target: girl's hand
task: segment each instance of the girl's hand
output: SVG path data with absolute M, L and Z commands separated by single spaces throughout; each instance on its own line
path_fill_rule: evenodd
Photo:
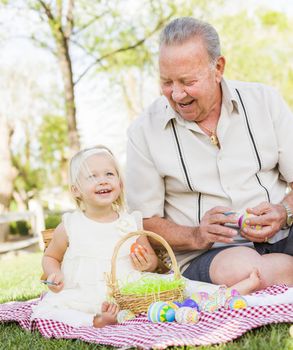
M 131 247 L 131 252 L 130 256 L 132 260 L 132 263 L 135 269 L 141 271 L 149 271 L 152 266 L 152 261 L 150 256 L 146 248 L 141 245 L 137 243 L 134 243 Z
M 48 276 L 47 281 L 51 284 L 47 284 L 48 287 L 52 292 L 57 293 L 61 291 L 63 289 L 64 285 L 64 277 L 62 272 L 60 270 L 59 272 L 53 273 Z

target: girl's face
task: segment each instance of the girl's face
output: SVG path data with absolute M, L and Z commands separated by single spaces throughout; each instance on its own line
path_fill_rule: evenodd
M 78 186 L 74 189 L 74 193 L 78 198 L 79 196 L 87 209 L 88 206 L 93 207 L 111 207 L 112 203 L 116 201 L 120 194 L 121 190 L 121 183 L 113 160 L 110 155 L 102 153 L 103 154 L 95 154 L 87 158 L 84 162 L 79 173 L 78 180 Z

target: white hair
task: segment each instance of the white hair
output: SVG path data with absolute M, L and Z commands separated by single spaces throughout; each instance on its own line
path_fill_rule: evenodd
M 220 40 L 217 32 L 213 26 L 208 23 L 202 21 L 198 19 L 191 17 L 180 17 L 170 22 L 162 31 L 160 35 L 160 47 L 165 45 L 182 44 L 189 40 L 193 39 L 196 37 L 200 37 L 205 45 L 210 58 L 211 62 L 215 62 L 221 54 Z

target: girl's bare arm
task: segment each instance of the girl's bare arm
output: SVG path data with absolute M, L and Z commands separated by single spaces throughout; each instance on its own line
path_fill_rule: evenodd
M 55 283 L 57 285 L 50 285 L 49 287 L 52 291 L 56 292 L 60 291 L 63 287 L 63 275 L 61 271 L 61 263 L 66 250 L 68 246 L 68 240 L 63 223 L 60 223 L 57 227 L 53 233 L 52 239 L 49 245 L 45 251 L 42 262 L 43 269 L 48 281 Z

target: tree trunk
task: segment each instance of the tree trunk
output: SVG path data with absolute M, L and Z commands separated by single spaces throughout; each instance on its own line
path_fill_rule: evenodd
M 12 130 L 9 125 L 8 121 L 6 117 L 0 114 L 0 167 L 1 171 L 0 192 L 0 214 L 7 212 L 9 208 L 13 190 L 13 181 L 15 177 L 15 172 L 12 163 L 11 153 L 10 149 L 10 145 L 12 134 Z M 6 239 L 9 232 L 9 224 L 0 224 L 0 242 L 4 242 Z
M 127 108 L 129 122 L 133 121 L 141 112 L 142 108 L 140 108 L 139 104 L 141 100 L 140 100 L 138 92 L 139 88 L 136 80 L 133 74 L 129 69 L 125 74 L 122 74 L 122 77 L 121 82 L 124 101 Z
M 67 12 L 64 19 L 65 23 L 63 26 L 63 15 L 64 5 L 62 1 L 56 1 L 55 6 L 42 0 L 37 0 L 45 12 L 56 46 L 56 54 L 61 71 L 64 89 L 65 111 L 68 126 L 69 144 L 71 153 L 74 153 L 80 149 L 79 135 L 78 135 L 76 119 L 76 110 L 74 88 L 72 67 L 72 63 L 69 51 L 68 41 L 73 29 L 73 14 L 74 2 L 73 0 L 69 0 L 67 4 Z M 54 8 L 56 12 L 54 15 Z
M 68 49 L 68 45 L 67 41 L 65 37 L 60 35 L 57 39 L 57 54 L 58 60 L 61 70 L 64 88 L 65 107 L 65 111 L 67 120 L 69 137 L 69 143 L 72 154 L 80 149 L 79 135 L 78 135 L 76 119 L 76 112 L 75 99 L 73 78 L 72 65 Z

